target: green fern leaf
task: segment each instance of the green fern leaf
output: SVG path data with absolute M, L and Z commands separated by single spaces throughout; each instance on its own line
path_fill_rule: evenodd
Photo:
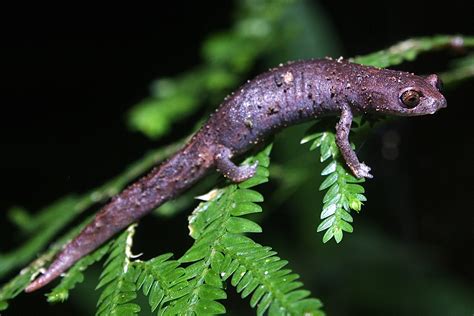
M 250 232 L 261 232 L 261 227 L 253 221 L 239 216 L 263 211 L 257 203 L 263 201 L 263 195 L 249 188 L 268 181 L 269 154 L 272 146 L 268 146 L 265 150 L 243 162 L 250 164 L 257 160 L 259 164 L 255 177 L 238 185 L 232 184 L 203 196 L 206 201 L 200 204 L 189 218 L 191 234 L 196 240 L 194 244 L 180 259 L 181 263 L 194 262 L 187 270 L 191 291 L 180 299 L 171 303 L 163 309 L 163 314 L 197 313 L 212 314 L 225 312 L 224 306 L 214 300 L 224 299 L 223 282 L 231 277 L 231 283 L 244 298 L 254 293 L 251 299 L 251 306 L 257 308 L 257 314 L 260 315 L 267 311 L 281 315 L 306 313 L 310 315 L 321 315 L 319 300 L 307 299 L 309 291 L 297 290 L 303 285 L 295 280 L 298 276 L 283 268 L 288 262 L 277 257 L 275 252 L 268 247 L 261 247 L 242 234 Z
M 412 61 L 419 55 L 425 52 L 443 49 L 450 46 L 453 43 L 457 41 L 462 41 L 464 46 L 468 47 L 470 46 L 474 46 L 474 41 L 471 37 L 467 37 L 447 35 L 437 35 L 430 37 L 423 37 L 408 39 L 390 47 L 390 48 L 362 56 L 357 56 L 351 60 L 358 63 L 380 67 L 387 67 L 397 65 L 405 61 Z
M 364 182 L 364 179 L 357 179 L 346 171 L 345 163 L 340 159 L 339 152 L 335 139 L 335 133 L 327 131 L 325 127 L 320 127 L 315 125 L 309 134 L 302 139 L 301 143 L 312 142 L 310 149 L 320 148 L 320 157 L 321 162 L 330 160 L 329 164 L 322 170 L 321 175 L 326 177 L 319 187 L 320 191 L 327 190 L 323 200 L 323 206 L 320 217 L 322 220 L 317 229 L 318 232 L 326 231 L 323 237 L 324 244 L 333 238 L 338 243 L 342 241 L 343 237 L 343 231 L 349 233 L 353 232 L 353 227 L 350 223 L 354 221 L 350 213 L 351 210 L 360 211 L 363 203 L 367 199 L 363 194 L 366 190 L 359 184 Z
M 305 290 L 301 290 L 302 282 L 295 281 L 300 277 L 292 272 L 288 269 L 282 269 L 289 263 L 285 260 L 281 260 L 270 247 L 264 247 L 254 242 L 250 238 L 240 235 L 226 234 L 221 240 L 222 250 L 226 257 L 221 266 L 221 275 L 223 279 L 228 279 L 232 274 L 231 284 L 236 287 L 237 292 L 244 298 L 253 293 L 250 301 L 250 305 L 257 308 L 257 315 L 262 315 L 268 310 L 270 315 L 324 315 L 320 309 L 322 305 L 318 299 L 308 298 L 310 292 Z
M 98 300 L 96 315 L 135 315 L 140 311 L 140 307 L 132 302 L 136 297 L 137 289 L 134 278 L 135 275 L 133 269 L 130 269 L 130 264 L 132 240 L 136 225 L 131 225 L 128 229 L 121 234 L 112 244 L 109 256 L 104 265 L 105 268 L 101 274 L 97 288 L 104 288 Z
M 133 279 L 138 290 L 142 289 L 143 294 L 148 297 L 148 302 L 153 313 L 157 308 L 162 309 L 163 304 L 169 301 L 178 299 L 184 295 L 188 294 L 189 285 L 187 279 L 186 270 L 180 266 L 179 262 L 175 260 L 169 260 L 173 254 L 165 254 L 145 262 L 139 261 L 132 262 L 133 269 L 135 270 Z
M 189 218 L 191 236 L 196 239 L 194 245 L 178 260 L 182 263 L 191 263 L 186 270 L 179 296 L 166 293 L 158 307 L 158 314 L 168 315 L 185 314 L 218 314 L 225 313 L 225 307 L 216 300 L 226 299 L 220 267 L 224 264 L 224 256 L 220 251 L 220 241 L 223 236 L 230 233 L 261 232 L 260 226 L 252 221 L 238 216 L 262 211 L 261 207 L 254 203 L 264 200 L 262 196 L 249 188 L 261 183 L 268 181 L 268 169 L 269 161 L 268 157 L 271 145 L 254 158 L 250 158 L 243 163 L 249 164 L 258 159 L 259 165 L 255 177 L 244 182 L 239 185 L 230 184 L 221 189 L 212 191 L 200 198 L 206 200 L 197 207 Z M 155 279 L 162 286 L 163 282 Z

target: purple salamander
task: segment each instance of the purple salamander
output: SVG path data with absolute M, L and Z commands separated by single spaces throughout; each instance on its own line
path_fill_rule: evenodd
M 243 85 L 238 91 L 226 98 L 219 108 L 181 150 L 116 196 L 100 210 L 93 221 L 74 239 L 65 246 L 47 270 L 26 288 L 27 292 L 35 291 L 52 281 L 83 256 L 91 252 L 115 234 L 165 202 L 174 198 L 202 178 L 208 170 L 215 168 L 231 181 L 242 182 L 255 174 L 256 165 L 238 166 L 231 160 L 235 157 L 241 155 L 270 135 L 285 127 L 325 116 L 338 115 L 340 119 L 336 127 L 336 142 L 349 168 L 357 177 L 372 177 L 368 166 L 360 162 L 350 145 L 349 136 L 353 115 L 368 112 L 402 116 L 415 116 L 435 113 L 438 109 L 446 107 L 446 100 L 440 92 L 441 82 L 435 74 L 423 77 L 404 72 L 364 66 L 340 60 L 323 59 L 292 62 L 264 73 Z

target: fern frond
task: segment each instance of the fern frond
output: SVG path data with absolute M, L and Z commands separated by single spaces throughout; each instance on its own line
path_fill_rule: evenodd
M 216 301 L 228 297 L 223 289 L 223 285 L 217 273 L 211 269 L 211 261 L 216 252 L 212 253 L 206 260 L 201 260 L 191 265 L 186 268 L 186 278 L 190 279 L 187 286 L 180 291 L 181 297 L 177 298 L 169 298 L 169 302 L 158 312 L 158 315 L 183 315 L 187 314 L 192 315 L 213 315 L 225 313 L 225 307 L 220 303 Z
M 412 38 L 391 46 L 387 49 L 378 51 L 373 53 L 361 56 L 355 56 L 352 60 L 358 63 L 380 67 L 387 67 L 397 65 L 405 61 L 411 61 L 416 59 L 421 54 L 426 52 L 444 49 L 451 46 L 455 46 L 457 42 L 461 42 L 464 47 L 474 47 L 474 40 L 471 36 L 451 35 L 436 35 L 429 37 L 424 37 Z
M 289 263 L 276 256 L 276 252 L 272 251 L 270 247 L 264 247 L 256 243 L 249 238 L 241 235 L 227 234 L 222 238 L 221 243 L 225 256 L 217 268 L 221 271 L 220 275 L 225 280 L 231 277 L 231 283 L 244 298 L 252 294 L 250 301 L 251 308 L 257 307 L 257 315 L 262 315 L 268 310 L 270 315 L 325 315 L 320 309 L 322 305 L 318 299 L 308 298 L 310 291 L 299 289 L 304 285 L 298 281 L 299 276 L 288 269 L 282 269 Z
M 307 313 L 307 315 L 322 315 L 320 301 L 313 299 L 306 299 L 310 291 L 298 290 L 303 284 L 294 281 L 296 275 L 290 274 L 290 270 L 281 269 L 287 262 L 275 257 L 275 253 L 255 243 L 242 235 L 251 232 L 261 232 L 261 227 L 254 222 L 240 216 L 263 211 L 257 202 L 263 202 L 263 196 L 250 188 L 268 181 L 269 154 L 271 145 L 254 157 L 249 159 L 244 164 L 258 160 L 258 168 L 254 177 L 238 185 L 229 184 L 223 188 L 215 190 L 199 198 L 207 200 L 198 206 L 189 219 L 191 236 L 196 239 L 195 243 L 179 260 L 184 263 L 193 262 L 186 270 L 189 278 L 190 292 L 167 306 L 165 312 L 173 315 L 182 313 L 211 314 L 225 313 L 225 307 L 215 300 L 226 298 L 226 293 L 222 290 L 224 281 L 233 275 L 232 283 L 244 298 L 256 290 L 251 306 L 257 308 L 257 314 L 262 315 L 268 308 L 271 315 L 283 315 Z M 252 264 L 246 260 L 254 261 Z
M 75 288 L 76 284 L 83 282 L 84 278 L 83 271 L 96 262 L 101 260 L 108 251 L 110 247 L 110 243 L 106 244 L 92 253 L 84 257 L 76 263 L 68 271 L 65 275 L 61 280 L 60 284 L 53 289 L 50 293 L 46 294 L 48 302 L 63 302 L 68 299 L 69 295 L 69 291 Z
M 132 262 L 133 275 L 133 280 L 137 287 L 137 291 L 141 289 L 144 295 L 148 297 L 148 300 L 152 313 L 158 308 L 162 310 L 163 305 L 169 301 L 177 299 L 188 293 L 189 285 L 187 281 L 188 277 L 184 268 L 180 267 L 180 263 L 175 260 L 169 260 L 173 254 L 165 254 L 145 262 L 141 261 L 136 261 Z
M 220 251 L 220 241 L 223 236 L 230 233 L 260 232 L 261 228 L 256 223 L 238 216 L 262 211 L 261 207 L 254 203 L 262 201 L 263 197 L 257 192 L 247 188 L 268 181 L 268 167 L 269 161 L 268 157 L 270 146 L 254 158 L 260 162 L 255 177 L 244 182 L 239 185 L 229 184 L 223 188 L 215 190 L 200 198 L 208 201 L 200 204 L 189 218 L 190 235 L 196 240 L 193 245 L 178 261 L 182 263 L 192 263 L 187 266 L 183 275 L 177 266 L 173 265 L 174 273 L 179 273 L 178 278 L 177 294 L 163 293 L 162 303 L 152 303 L 152 309 L 159 306 L 158 313 L 170 315 L 190 313 L 201 314 L 220 314 L 225 313 L 225 307 L 216 301 L 227 298 L 219 272 L 216 268 L 223 255 Z M 167 288 L 166 282 L 162 281 L 155 275 L 153 280 L 149 277 L 148 284 L 156 284 L 159 288 Z M 243 163 L 253 163 L 251 158 Z M 157 297 L 161 298 L 161 292 Z
M 322 163 L 330 159 L 330 163 L 325 167 L 320 174 L 327 177 L 320 185 L 319 190 L 327 190 L 323 200 L 323 206 L 320 217 L 323 220 L 317 228 L 318 232 L 326 231 L 323 237 L 324 244 L 332 238 L 338 243 L 342 241 L 343 237 L 343 232 L 353 233 L 353 228 L 350 223 L 354 221 L 350 213 L 351 210 L 360 211 L 363 203 L 367 199 L 363 194 L 365 189 L 358 183 L 362 183 L 366 180 L 356 178 L 346 170 L 345 163 L 339 158 L 339 150 L 336 143 L 334 132 L 325 131 L 310 134 L 303 139 L 302 143 L 313 141 L 310 150 L 320 149 L 320 159 Z
M 212 200 L 201 204 L 196 210 L 190 218 L 190 225 L 191 235 L 197 239 L 194 244 L 180 259 L 180 263 L 194 263 L 186 268 L 186 275 L 189 280 L 188 286 L 186 294 L 174 301 L 170 301 L 163 310 L 163 313 L 172 315 L 189 313 L 202 314 L 221 314 L 225 313 L 225 307 L 216 300 L 227 298 L 226 294 L 223 290 L 223 284 L 217 272 L 212 269 L 212 264 L 215 260 L 215 257 L 220 255 L 218 248 L 220 239 L 226 232 L 226 217 L 219 213 L 222 208 L 229 207 L 230 202 L 227 198 L 229 190 L 223 189 L 223 192 L 218 192 L 215 196 L 216 200 Z
M 130 264 L 132 240 L 135 230 L 136 225 L 132 225 L 125 231 L 112 243 L 109 255 L 104 265 L 104 269 L 100 277 L 97 289 L 104 287 L 104 288 L 98 300 L 96 315 L 135 315 L 140 311 L 140 307 L 136 304 L 131 302 L 136 298 L 137 287 L 134 282 L 133 276 L 133 271 L 130 271 Z

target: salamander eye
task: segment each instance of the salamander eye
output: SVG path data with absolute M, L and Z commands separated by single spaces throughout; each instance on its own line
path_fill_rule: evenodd
M 419 92 L 415 90 L 408 90 L 404 92 L 403 92 L 399 99 L 401 100 L 404 107 L 405 107 L 410 109 L 415 107 L 419 104 L 421 96 Z

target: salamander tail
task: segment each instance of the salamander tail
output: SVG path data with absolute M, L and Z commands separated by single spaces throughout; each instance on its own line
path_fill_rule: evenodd
M 167 161 L 133 184 L 114 198 L 98 212 L 94 219 L 82 230 L 78 236 L 68 243 L 64 247 L 46 271 L 29 285 L 24 291 L 32 292 L 41 288 L 59 276 L 81 258 L 93 251 L 117 233 L 142 217 L 149 212 L 188 188 L 205 174 L 210 165 L 211 161 L 206 165 L 199 162 L 200 148 L 189 148 L 189 150 L 179 152 Z M 199 144 L 191 143 L 189 147 Z

